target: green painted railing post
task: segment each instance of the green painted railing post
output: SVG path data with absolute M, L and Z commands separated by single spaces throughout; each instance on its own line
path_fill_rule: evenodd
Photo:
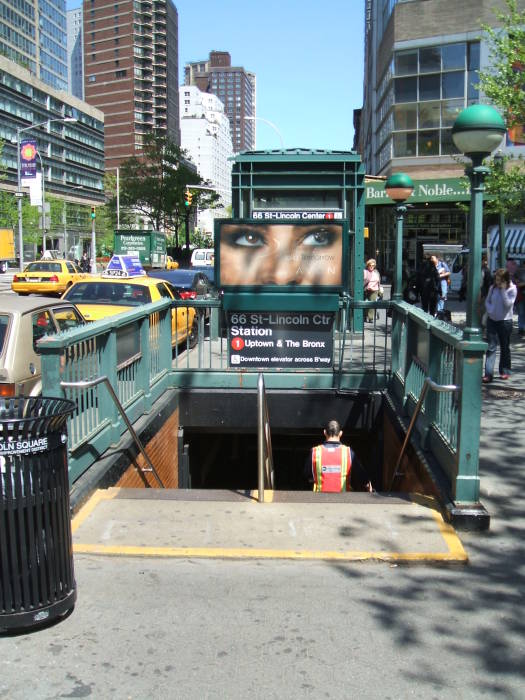
M 119 397 L 118 383 L 117 360 L 117 328 L 113 328 L 111 331 L 100 338 L 100 358 L 99 362 L 101 376 L 107 377 L 115 392 Z M 99 415 L 110 419 L 112 428 L 111 433 L 111 441 L 113 445 L 119 442 L 121 433 L 121 420 L 117 409 L 106 387 L 100 384 L 97 388 L 97 393 L 99 405 Z
M 460 383 L 461 387 L 459 401 L 458 424 L 457 473 L 456 482 L 453 486 L 453 497 L 458 504 L 465 503 L 477 503 L 479 499 L 480 488 L 479 467 L 479 445 L 481 418 L 481 382 L 483 355 L 486 348 L 485 342 L 461 342 L 459 348 L 461 355 Z
M 151 356 L 149 340 L 150 340 L 150 324 L 152 316 L 148 315 L 139 321 L 139 330 L 141 355 L 137 369 L 137 375 L 138 383 L 144 394 L 144 410 L 146 413 L 150 411 L 152 404 L 151 392 L 150 373 Z
M 168 307 L 160 312 L 160 347 L 159 351 L 160 367 L 163 369 L 170 370 L 172 365 L 172 330 L 171 326 L 172 308 Z
M 55 397 L 62 398 L 66 395 L 60 385 L 62 379 L 60 367 L 63 356 L 62 352 L 58 352 L 54 349 L 50 349 L 48 352 L 41 350 L 42 391 L 42 397 Z M 46 343 L 45 340 L 39 344 Z
M 437 337 L 433 335 L 429 328 L 429 350 L 428 369 L 427 374 L 437 385 L 441 383 L 442 343 Z M 437 422 L 438 414 L 438 405 L 440 394 L 434 391 L 429 391 L 426 396 L 424 404 L 425 411 L 424 414 L 424 427 L 422 434 L 425 446 L 428 446 L 429 429 L 433 422 Z

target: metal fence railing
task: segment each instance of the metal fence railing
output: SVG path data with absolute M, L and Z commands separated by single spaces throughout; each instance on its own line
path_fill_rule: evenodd
M 100 385 L 81 388 L 73 393 L 60 389 L 61 382 L 78 383 L 106 375 L 131 423 L 147 412 L 166 389 L 187 386 L 198 388 L 256 388 L 259 369 L 228 367 L 228 336 L 220 298 L 191 301 L 196 310 L 194 334 L 187 334 L 172 324 L 176 307 L 186 307 L 184 302 L 161 301 L 45 339 L 40 343 L 44 396 L 66 396 L 76 403 L 69 436 L 70 476 L 73 482 L 109 446 L 118 442 L 126 427 L 106 390 Z M 388 391 L 392 401 L 400 413 L 411 416 L 418 402 L 426 376 L 441 385 L 461 385 L 464 391 L 458 393 L 431 392 L 424 398 L 414 431 L 423 447 L 432 450 L 454 489 L 463 469 L 472 470 L 472 455 L 477 456 L 481 402 L 480 379 L 484 345 L 464 341 L 462 331 L 449 324 L 433 319 L 419 309 L 403 302 L 366 302 L 343 298 L 336 316 L 333 333 L 333 365 L 325 369 L 264 370 L 266 386 L 273 389 L 314 388 L 376 390 Z M 471 500 L 477 485 L 477 461 L 476 478 L 466 477 L 459 491 Z M 373 310 L 374 320 L 360 328 L 355 319 L 368 310 Z M 187 337 L 182 343 L 173 344 L 174 333 Z

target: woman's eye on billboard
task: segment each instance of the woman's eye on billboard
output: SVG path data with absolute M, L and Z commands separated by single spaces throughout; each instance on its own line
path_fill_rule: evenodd
M 254 285 L 301 285 L 340 286 L 342 282 L 343 230 L 342 224 L 257 224 L 222 224 L 220 228 L 220 284 L 225 286 Z

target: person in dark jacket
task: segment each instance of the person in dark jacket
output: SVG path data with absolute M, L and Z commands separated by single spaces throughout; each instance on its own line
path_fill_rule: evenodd
M 439 274 L 435 264 L 429 257 L 426 257 L 417 273 L 417 285 L 421 301 L 422 310 L 435 317 L 440 291 L 441 284 Z

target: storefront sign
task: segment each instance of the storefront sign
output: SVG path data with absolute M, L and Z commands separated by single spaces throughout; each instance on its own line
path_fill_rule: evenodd
M 412 204 L 430 202 L 445 202 L 468 201 L 470 198 L 470 189 L 466 178 L 449 178 L 442 179 L 414 180 L 414 190 L 407 202 Z M 381 181 L 365 182 L 366 205 L 384 204 L 393 205 L 393 201 L 388 196 L 385 190 L 385 182 Z
M 235 368 L 249 367 L 254 368 L 264 368 L 331 369 L 333 362 L 333 334 L 334 312 L 248 312 L 244 313 L 232 312 L 228 314 L 228 332 L 229 366 Z

